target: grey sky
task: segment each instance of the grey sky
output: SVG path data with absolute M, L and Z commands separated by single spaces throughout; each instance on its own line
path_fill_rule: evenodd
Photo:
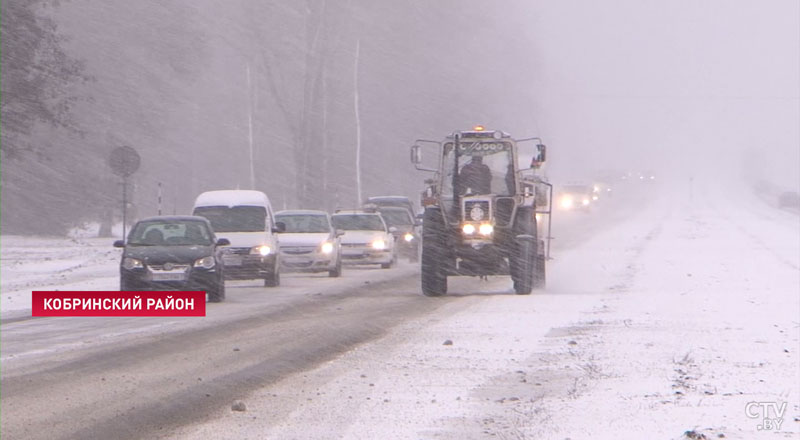
M 555 2 L 538 2 L 534 5 L 536 22 L 528 31 L 543 73 L 537 89 L 542 99 L 540 129 L 568 155 L 563 161 L 571 164 L 587 156 L 610 167 L 615 164 L 659 168 L 665 157 L 682 157 L 678 164 L 697 163 L 703 168 L 726 157 L 739 164 L 745 151 L 753 149 L 765 154 L 764 165 L 783 180 L 797 183 L 800 164 L 800 103 L 800 2 L 793 0 L 746 1 L 618 1 L 596 2 L 571 0 Z M 686 161 L 686 154 L 696 159 Z

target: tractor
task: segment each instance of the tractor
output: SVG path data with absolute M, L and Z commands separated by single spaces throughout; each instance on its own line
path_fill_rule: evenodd
M 546 147 L 539 138 L 514 139 L 505 132 L 488 130 L 478 126 L 468 131 L 456 131 L 441 141 L 418 139 L 411 148 L 411 161 L 418 170 L 435 173 L 427 181 L 421 199 L 424 209 L 422 225 L 421 286 L 425 296 L 441 296 L 447 294 L 447 276 L 471 276 L 510 275 L 516 294 L 527 295 L 534 289 L 544 288 L 546 279 L 545 264 L 548 258 L 552 205 L 552 185 L 542 178 L 541 168 L 546 158 Z M 519 144 L 534 142 L 534 148 L 522 156 L 530 159 L 530 165 L 521 169 L 519 162 L 521 156 Z M 423 150 L 434 148 L 438 157 L 427 166 L 423 164 Z

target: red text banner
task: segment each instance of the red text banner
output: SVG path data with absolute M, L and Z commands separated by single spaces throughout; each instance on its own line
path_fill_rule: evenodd
M 206 296 L 204 291 L 32 291 L 32 316 L 169 316 L 206 316 Z

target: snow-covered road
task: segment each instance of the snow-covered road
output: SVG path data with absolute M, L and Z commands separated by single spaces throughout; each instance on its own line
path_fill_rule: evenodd
M 623 194 L 591 214 L 563 215 L 554 227 L 554 260 L 549 263 L 548 288 L 531 296 L 514 296 L 508 278 L 494 277 L 484 283 L 470 278 L 450 278 L 450 292 L 446 298 L 426 298 L 419 295 L 418 270 L 409 264 L 390 271 L 363 269 L 347 271 L 341 280 L 299 275 L 285 277 L 283 287 L 271 291 L 247 282 L 231 282 L 228 302 L 211 305 L 205 319 L 13 319 L 2 326 L 2 437 L 34 433 L 49 438 L 117 432 L 120 438 L 352 439 L 581 438 L 797 438 L 800 431 L 800 224 L 797 214 L 775 210 L 743 191 L 736 199 L 711 185 L 691 196 L 648 191 Z M 72 280 L 50 282 L 5 253 L 19 248 L 3 244 L 3 318 L 24 313 L 26 288 L 73 288 Z M 114 288 L 117 257 L 98 243 L 99 263 L 83 265 L 71 272 L 94 274 L 98 289 Z M 751 402 L 786 404 L 785 412 L 765 422 Z M 234 400 L 243 401 L 246 411 L 231 411 Z M 75 261 L 70 252 L 58 252 L 64 260 Z M 76 278 L 74 288 L 88 288 Z M 211 365 L 220 371 L 201 371 Z
M 576 247 L 562 250 L 550 266 L 548 290 L 530 297 L 508 296 L 509 282 L 497 279 L 478 287 L 485 294 L 473 295 L 477 285 L 469 279 L 451 281 L 460 303 L 449 303 L 436 312 L 405 323 L 380 340 L 359 347 L 316 368 L 241 397 L 248 409 L 244 413 L 221 408 L 214 420 L 170 433 L 168 437 L 187 438 L 367 439 L 472 438 L 528 439 L 710 438 L 799 438 L 800 416 L 800 222 L 795 214 L 772 210 L 754 199 L 735 205 L 724 193 L 710 189 L 690 198 L 667 195 Z M 749 402 L 771 402 L 786 410 L 780 417 L 770 412 L 767 423 Z

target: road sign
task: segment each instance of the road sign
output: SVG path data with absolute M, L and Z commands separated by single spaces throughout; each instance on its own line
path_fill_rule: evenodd
M 114 174 L 123 177 L 127 177 L 137 171 L 141 162 L 140 156 L 134 148 L 127 146 L 121 146 L 112 150 L 109 160 L 109 164 Z

